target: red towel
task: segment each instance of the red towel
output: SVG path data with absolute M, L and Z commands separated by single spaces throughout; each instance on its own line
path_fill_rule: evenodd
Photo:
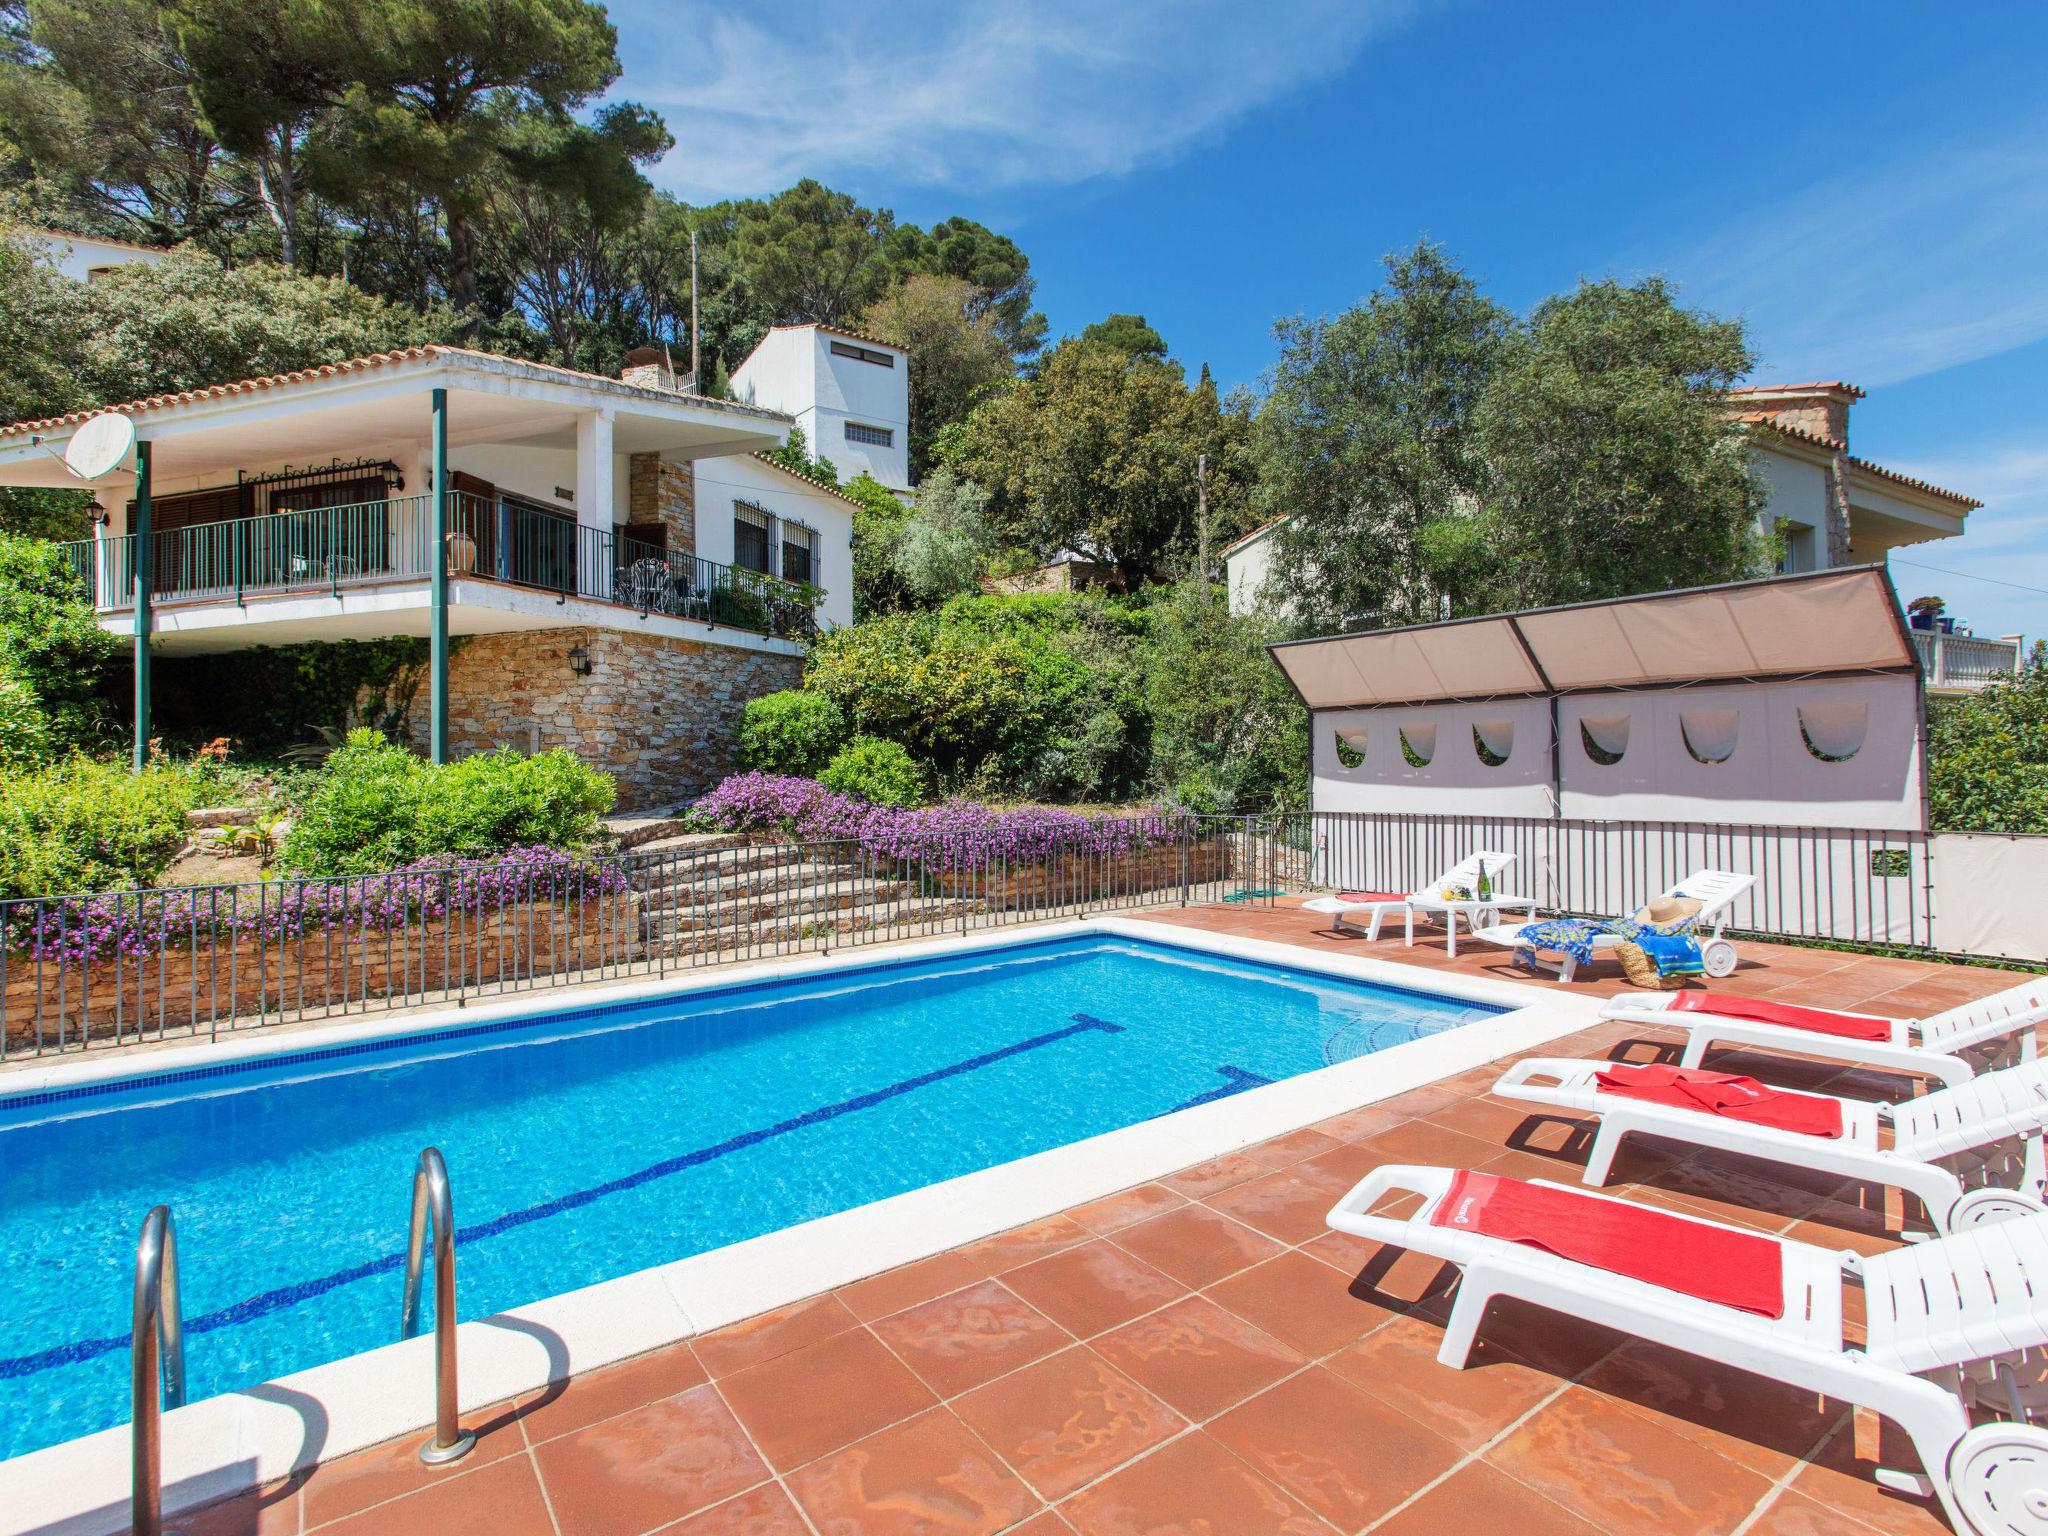
M 1725 1229 L 1653 1209 L 1470 1171 L 1459 1171 L 1431 1224 L 1530 1245 L 1565 1259 L 1663 1287 L 1688 1296 L 1772 1318 L 1784 1316 L 1782 1249 L 1772 1238 Z
M 1337 899 L 1344 902 L 1361 903 L 1384 903 L 1405 902 L 1408 893 L 1368 892 L 1344 892 L 1338 894 Z
M 1748 998 L 1724 996 L 1696 990 L 1679 992 L 1671 1005 L 1673 1011 L 1703 1013 L 1869 1041 L 1885 1041 L 1891 1038 L 1890 1021 L 1870 1019 L 1834 1011 Z
M 1646 1065 L 1618 1065 L 1595 1074 L 1597 1083 L 1608 1092 L 1712 1115 L 1823 1138 L 1839 1138 L 1843 1132 L 1841 1104 L 1829 1098 L 1772 1089 L 1750 1077 L 1658 1064 Z

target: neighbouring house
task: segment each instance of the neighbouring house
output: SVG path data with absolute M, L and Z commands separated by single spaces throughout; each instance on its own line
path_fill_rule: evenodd
M 83 282 L 97 278 L 116 267 L 132 264 L 156 264 L 171 254 L 168 250 L 104 237 L 83 235 L 31 226 L 18 230 L 23 239 L 39 251 L 42 258 L 64 276 Z
M 1763 532 L 1776 534 L 1782 549 L 1779 573 L 1794 574 L 1884 562 L 1892 549 L 1960 535 L 1979 502 L 1849 454 L 1849 407 L 1866 392 L 1839 380 L 1793 384 L 1745 386 L 1730 391 L 1732 411 L 1753 427 L 1752 450 L 1769 495 L 1760 517 Z M 2020 636 L 1995 639 L 1916 630 L 1914 643 L 1932 687 L 1951 689 L 1980 686 L 1994 672 L 2016 670 L 2022 656 Z M 1233 612 L 1247 612 L 1265 602 L 1273 533 L 1283 519 L 1275 519 L 1244 535 L 1225 549 L 1228 601 Z
M 773 326 L 758 347 L 732 373 L 730 383 L 735 399 L 793 416 L 813 455 L 829 460 L 846 480 L 864 472 L 890 490 L 905 494 L 911 489 L 908 452 L 908 352 L 890 343 L 820 323 Z
M 982 591 L 992 594 L 1017 594 L 1067 592 L 1098 588 L 1115 588 L 1121 583 L 1115 566 L 1063 550 L 1049 563 L 1032 569 L 1003 576 L 985 577 L 981 583 Z
M 448 346 L 421 346 L 0 428 L 0 485 L 90 488 L 102 508 L 93 539 L 66 546 L 110 631 L 134 638 L 137 753 L 149 737 L 151 657 L 410 634 L 433 642 L 421 743 L 438 760 L 504 743 L 526 751 L 564 745 L 618 778 L 624 807 L 659 807 L 702 791 L 729 771 L 739 714 L 747 699 L 798 683 L 806 639 L 816 627 L 851 623 L 851 500 L 761 456 L 790 433 L 790 413 L 685 393 L 663 362 L 638 355 L 617 379 Z M 113 414 L 132 424 L 135 445 L 89 483 L 70 474 L 62 455 L 88 421 Z

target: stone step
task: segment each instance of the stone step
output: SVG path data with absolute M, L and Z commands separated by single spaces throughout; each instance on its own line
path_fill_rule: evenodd
M 736 896 L 755 889 L 772 890 L 794 884 L 856 877 L 851 866 L 795 856 L 785 849 L 773 858 L 755 856 L 751 850 L 739 850 L 733 858 L 715 857 L 654 860 L 627 867 L 627 884 L 650 898 L 687 899 L 690 892 Z
M 638 899 L 646 908 L 689 909 L 797 898 L 798 893 L 823 888 L 849 889 L 865 885 L 887 894 L 899 892 L 911 883 L 903 880 L 865 877 L 844 866 L 809 863 L 751 870 L 729 875 L 699 872 L 699 877 L 650 882 L 636 887 Z
M 819 881 L 778 891 L 696 903 L 645 902 L 641 910 L 643 932 L 668 933 L 821 917 L 840 912 L 886 910 L 928 898 L 910 896 L 906 882 L 841 881 Z
M 959 899 L 918 897 L 884 905 L 840 910 L 829 915 L 809 914 L 771 922 L 757 921 L 688 929 L 649 941 L 648 953 L 707 955 L 738 957 L 763 952 L 794 941 L 823 939 L 843 935 L 898 931 L 906 937 L 937 929 L 946 919 L 978 908 L 980 904 Z
M 749 847 L 752 841 L 746 834 L 729 832 L 718 833 L 686 832 L 678 830 L 640 838 L 630 843 L 622 844 L 621 851 L 639 854 L 674 854 L 703 853 Z M 679 828 L 682 823 L 670 821 L 669 826 Z
M 620 850 L 630 850 L 657 840 L 686 835 L 686 823 L 674 811 L 655 811 L 640 814 L 611 816 L 601 820 L 600 827 Z
M 186 826 L 196 829 L 206 829 L 254 825 L 262 813 L 259 807 L 235 806 L 193 808 L 185 813 Z

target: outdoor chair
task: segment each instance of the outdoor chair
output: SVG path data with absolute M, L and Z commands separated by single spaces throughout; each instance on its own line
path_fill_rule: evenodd
M 1377 939 L 1384 916 L 1393 911 L 1412 915 L 1411 901 L 1435 899 L 1453 888 L 1476 893 L 1479 870 L 1482 863 L 1494 889 L 1500 889 L 1500 875 L 1517 861 L 1515 854 L 1481 849 L 1446 869 L 1440 876 L 1411 893 L 1381 892 L 1343 892 L 1303 902 L 1303 910 L 1332 916 L 1331 933 L 1344 931 L 1347 920 L 1364 913 L 1370 920 L 1365 932 L 1368 939 Z
M 1662 893 L 1667 898 L 1697 902 L 1700 908 L 1679 931 L 1707 930 L 1699 940 L 1705 974 L 1716 979 L 1733 973 L 1738 960 L 1732 943 L 1722 937 L 1733 902 L 1756 882 L 1754 875 L 1700 869 Z M 1531 923 L 1500 924 L 1473 932 L 1474 939 L 1512 949 L 1523 947 L 1523 933 Z M 1569 983 L 1575 978 L 1578 961 L 1568 953 L 1551 960 L 1539 953 L 1534 957 L 1537 966 L 1554 971 L 1561 982 Z M 1612 949 L 1625 941 L 1625 934 L 1596 932 L 1590 940 L 1595 951 Z M 1644 921 L 1640 911 L 1634 921 Z

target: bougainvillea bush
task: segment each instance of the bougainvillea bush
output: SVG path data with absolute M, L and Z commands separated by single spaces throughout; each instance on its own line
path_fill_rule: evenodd
M 355 941 L 456 914 L 475 920 L 573 899 L 585 901 L 623 891 L 627 879 L 617 864 L 588 861 L 560 849 L 525 845 L 484 860 L 426 860 L 383 874 L 349 878 L 290 879 L 235 887 L 175 888 L 53 900 L 17 907 L 4 937 L 14 956 L 49 966 L 75 967 L 117 958 L 136 961 L 165 952 L 243 941 L 286 942 L 326 929 L 341 941 Z
M 830 790 L 813 779 L 756 773 L 731 776 L 695 804 L 696 814 L 708 825 L 729 831 L 776 832 L 798 841 L 849 841 L 875 856 L 905 864 L 949 866 L 975 862 L 1039 863 L 1074 854 L 1105 854 L 1140 850 L 1171 842 L 1184 831 L 1185 817 L 1175 811 L 1107 818 L 1054 807 L 995 808 L 963 799 L 911 810 L 879 806 Z

